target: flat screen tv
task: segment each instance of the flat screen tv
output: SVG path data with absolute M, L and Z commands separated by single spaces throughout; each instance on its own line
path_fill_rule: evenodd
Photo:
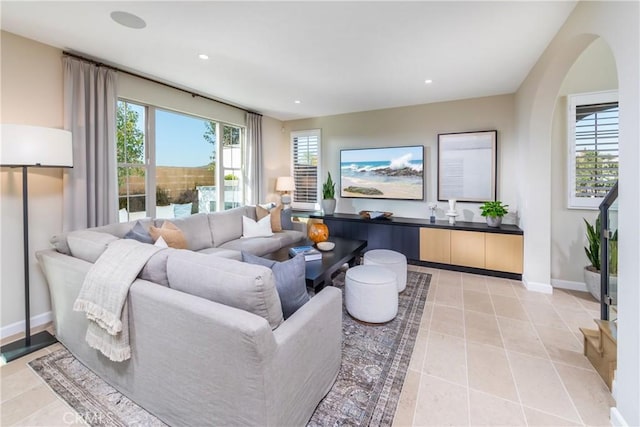
M 355 149 L 344 149 L 340 151 L 340 197 L 347 198 L 387 199 L 406 200 L 424 200 L 424 146 L 403 146 L 399 147 Z

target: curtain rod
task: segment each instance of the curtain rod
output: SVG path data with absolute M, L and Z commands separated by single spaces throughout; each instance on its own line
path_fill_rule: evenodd
M 173 89 L 189 94 L 194 98 L 198 97 L 241 110 L 250 113 L 262 116 L 262 114 L 216 99 L 206 96 L 160 81 L 122 69 L 91 59 L 69 52 L 63 51 L 63 55 L 82 60 L 93 64 L 99 67 L 107 68 L 119 72 L 157 84 Z

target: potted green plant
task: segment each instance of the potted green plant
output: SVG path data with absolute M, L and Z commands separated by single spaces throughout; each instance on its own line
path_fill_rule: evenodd
M 499 227 L 502 221 L 502 217 L 508 213 L 507 209 L 508 205 L 503 205 L 501 201 L 490 201 L 483 203 L 480 207 L 482 216 L 486 217 L 487 225 L 490 227 Z
M 323 183 L 322 190 L 323 199 L 322 200 L 322 208 L 325 215 L 332 215 L 335 211 L 336 204 L 335 195 L 335 184 L 332 179 L 330 172 L 329 171 L 327 180 Z
M 601 291 L 601 220 L 599 214 L 594 224 L 589 223 L 586 219 L 583 218 L 586 228 L 586 233 L 588 245 L 584 247 L 585 253 L 591 265 L 584 266 L 584 279 L 588 290 L 595 299 L 600 301 Z M 615 284 L 617 280 L 617 272 L 618 236 L 617 229 L 609 239 L 609 264 L 610 284 Z

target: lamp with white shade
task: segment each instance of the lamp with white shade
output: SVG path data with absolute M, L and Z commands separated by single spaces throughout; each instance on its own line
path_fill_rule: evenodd
M 22 167 L 23 236 L 24 287 L 25 299 L 25 338 L 8 344 L 1 347 L 1 359 L 5 363 L 38 350 L 56 342 L 55 338 L 46 331 L 31 335 L 30 326 L 29 266 L 28 225 L 28 167 L 49 167 L 64 168 L 73 166 L 72 136 L 71 132 L 58 129 L 24 125 L 1 124 L 0 136 L 0 167 Z
M 276 191 L 283 193 L 281 197 L 281 201 L 284 209 L 289 209 L 291 202 L 291 196 L 289 193 L 295 190 L 295 182 L 293 177 L 289 176 L 283 177 L 278 177 L 276 183 Z

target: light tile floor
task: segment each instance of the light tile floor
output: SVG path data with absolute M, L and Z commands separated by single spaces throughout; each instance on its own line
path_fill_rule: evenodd
M 431 273 L 432 279 L 424 314 L 393 426 L 461 425 L 548 426 L 589 425 L 602 426 L 609 425 L 609 408 L 615 404 L 606 386 L 582 354 L 580 326 L 594 327 L 593 319 L 599 317 L 599 306 L 588 294 L 556 290 L 552 296 L 525 291 L 521 282 L 412 266 L 410 268 Z M 70 407 L 53 393 L 27 365 L 28 361 L 55 350 L 60 343 L 1 367 L 0 425 L 43 426 L 87 425 Z
M 412 266 L 409 268 L 432 273 L 431 285 L 416 343 L 394 421 L 394 426 L 489 425 L 516 426 L 563 426 L 576 425 L 609 426 L 609 410 L 615 403 L 605 384 L 582 353 L 582 336 L 578 327 L 595 328 L 594 318 L 599 318 L 599 304 L 586 293 L 555 289 L 553 295 L 529 292 L 517 281 Z

